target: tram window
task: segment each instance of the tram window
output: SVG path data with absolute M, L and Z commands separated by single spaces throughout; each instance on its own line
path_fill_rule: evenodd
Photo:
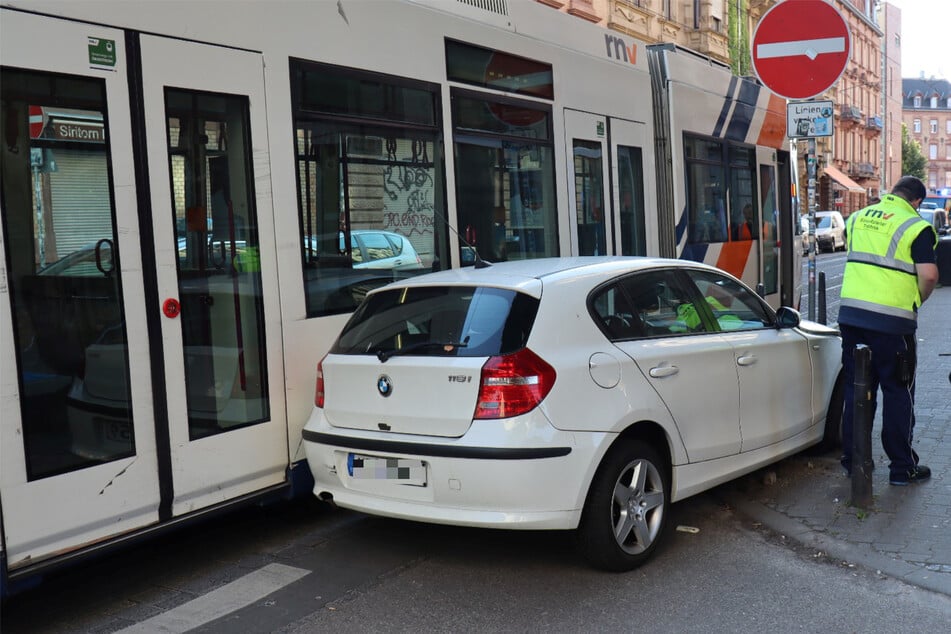
M 606 255 L 605 213 L 603 195 L 603 159 L 600 143 L 584 140 L 574 139 L 572 144 L 575 180 L 575 191 L 577 215 L 576 221 L 579 244 L 579 255 Z
M 728 231 L 727 222 L 725 169 L 722 163 L 722 143 L 689 137 L 685 137 L 685 150 L 687 209 L 689 226 L 688 241 L 695 243 L 722 242 L 727 240 Z
M 555 256 L 558 252 L 557 216 L 554 179 L 555 169 L 552 142 L 550 109 L 537 104 L 491 98 L 473 93 L 453 90 L 452 104 L 457 183 L 457 202 L 459 229 L 464 241 L 460 246 L 462 264 L 474 264 L 473 249 L 485 260 L 494 261 Z
M 302 62 L 292 62 L 291 69 L 295 118 L 299 212 L 306 310 L 309 317 L 353 311 L 369 290 L 399 278 L 442 268 L 448 264 L 446 249 L 448 227 L 443 192 L 442 138 L 437 124 L 438 88 L 431 84 Z M 318 87 L 329 88 L 331 83 L 340 96 L 334 98 Z M 353 96 L 370 96 L 369 103 Z
M 761 228 L 757 212 L 758 206 L 755 164 L 755 152 L 753 147 L 684 135 L 688 229 L 688 243 L 709 243 L 760 240 Z
M 135 455 L 129 382 L 128 352 L 112 197 L 104 83 L 98 80 L 2 68 L 2 172 L 3 220 L 20 394 L 20 408 L 28 480 L 34 480 Z M 43 121 L 39 129 L 31 126 L 33 120 Z
M 624 146 L 617 146 L 618 165 L 619 213 L 621 228 L 621 239 L 622 255 L 646 255 L 646 240 L 642 151 L 640 147 Z
M 777 206 L 776 179 L 776 171 L 774 165 L 760 165 L 761 205 L 763 212 L 762 226 L 763 254 L 763 274 L 764 294 L 769 295 L 779 291 L 779 251 L 776 247 L 778 242 L 779 212 Z
M 755 162 L 755 150 L 751 147 L 743 147 L 729 144 L 730 206 L 731 210 L 730 233 L 730 241 L 746 241 L 760 239 L 761 229 L 757 211 L 758 207 Z
M 524 94 L 550 100 L 554 98 L 552 65 L 494 50 L 446 39 L 447 77 L 451 80 L 488 88 Z
M 184 368 L 190 440 L 196 439 L 267 421 L 269 413 L 261 271 L 251 157 L 248 103 L 247 97 L 167 89 L 165 95 L 169 163 L 173 194 L 173 222 L 185 232 L 176 236 Z

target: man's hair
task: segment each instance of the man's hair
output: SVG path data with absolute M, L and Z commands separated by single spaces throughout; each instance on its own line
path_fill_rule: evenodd
M 899 196 L 907 201 L 917 200 L 921 200 L 925 198 L 927 194 L 926 188 L 923 182 L 915 176 L 902 176 L 892 189 L 891 194 Z

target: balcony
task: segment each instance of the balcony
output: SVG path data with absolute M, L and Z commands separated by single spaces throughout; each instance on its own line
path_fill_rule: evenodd
M 863 121 L 863 117 L 860 109 L 856 106 L 844 104 L 840 106 L 840 118 L 842 122 L 858 123 Z
M 864 136 L 869 139 L 877 137 L 881 135 L 883 128 L 883 121 L 881 117 L 875 116 L 870 116 L 865 119 Z
M 706 28 L 702 28 L 694 31 L 689 31 L 687 35 L 689 47 L 701 53 L 705 54 L 727 63 L 729 62 L 729 44 L 727 36 L 725 34 Z
M 873 178 L 875 175 L 875 166 L 871 163 L 858 162 L 860 163 L 852 163 L 849 169 L 849 174 L 854 178 Z

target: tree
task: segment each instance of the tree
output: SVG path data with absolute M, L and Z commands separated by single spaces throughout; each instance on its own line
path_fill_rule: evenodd
M 749 1 L 745 0 L 730 0 L 728 7 L 728 42 L 731 68 L 734 75 L 743 76 L 751 75 L 753 71 L 750 56 Z
M 901 134 L 901 144 L 902 174 L 914 176 L 924 180 L 926 176 L 927 159 L 923 156 L 919 143 L 915 140 L 909 137 L 906 124 L 902 123 Z

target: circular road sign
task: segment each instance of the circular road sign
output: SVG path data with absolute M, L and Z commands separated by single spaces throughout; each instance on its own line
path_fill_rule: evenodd
M 794 100 L 808 99 L 824 92 L 836 82 L 846 67 L 850 54 L 850 35 L 846 21 L 836 8 L 824 0 L 784 0 L 770 8 L 760 20 L 753 35 L 751 56 L 754 69 L 761 82 L 777 95 Z
M 42 107 L 38 106 L 30 105 L 28 109 L 29 123 L 29 131 L 31 139 L 36 139 L 40 137 L 45 126 L 45 118 Z

